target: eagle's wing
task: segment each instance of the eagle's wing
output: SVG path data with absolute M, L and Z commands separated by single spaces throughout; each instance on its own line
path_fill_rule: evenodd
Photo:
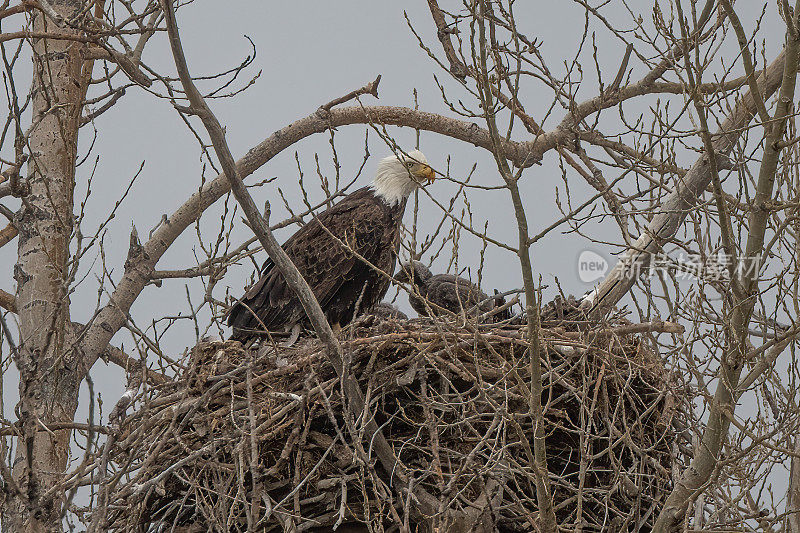
M 381 227 L 380 214 L 375 206 L 367 204 L 338 211 L 329 217 L 321 217 L 315 221 L 313 231 L 308 234 L 308 246 L 304 239 L 286 243 L 286 249 L 298 269 L 309 284 L 323 309 L 329 307 L 345 285 L 362 278 L 369 273 L 370 267 L 358 257 L 362 257 L 371 263 L 375 262 L 377 249 L 381 246 Z
M 285 242 L 282 247 L 308 283 L 323 309 L 328 308 L 344 287 L 368 273 L 370 267 L 351 253 L 350 249 L 371 262 L 377 261 L 381 254 L 382 232 L 387 230 L 380 209 L 376 204 L 361 201 L 362 195 L 354 193 L 308 223 Z M 264 330 L 275 331 L 292 326 L 305 315 L 299 301 L 271 260 L 266 260 L 260 278 L 231 309 L 228 322 L 235 329 Z

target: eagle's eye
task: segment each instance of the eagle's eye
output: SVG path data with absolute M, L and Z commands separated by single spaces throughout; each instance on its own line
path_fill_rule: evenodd
M 406 163 L 406 167 L 410 169 L 413 168 L 413 167 L 415 163 L 414 161 L 407 161 Z

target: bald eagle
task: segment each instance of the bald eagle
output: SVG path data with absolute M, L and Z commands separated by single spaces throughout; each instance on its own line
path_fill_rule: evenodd
M 474 283 L 468 280 L 452 274 L 432 274 L 429 268 L 419 261 L 414 260 L 403 265 L 395 278 L 400 283 L 411 283 L 418 294 L 412 293 L 408 295 L 410 305 L 421 316 L 435 315 L 442 314 L 439 308 L 448 310 L 456 314 L 476 307 L 477 314 L 487 313 L 502 305 L 506 302 L 502 296 L 489 297 Z M 498 322 L 511 317 L 508 308 L 494 314 L 492 320 Z
M 380 160 L 373 183 L 355 191 L 310 221 L 287 240 L 282 247 L 309 285 L 333 327 L 347 325 L 357 311 L 366 311 L 382 300 L 389 287 L 394 268 L 403 214 L 409 195 L 424 183 L 433 181 L 434 173 L 422 152 L 415 150 L 405 154 L 393 155 Z M 232 339 L 243 341 L 271 332 L 288 332 L 307 319 L 302 305 L 271 260 L 267 259 L 260 271 L 260 277 L 230 309 L 227 322 L 233 329 Z

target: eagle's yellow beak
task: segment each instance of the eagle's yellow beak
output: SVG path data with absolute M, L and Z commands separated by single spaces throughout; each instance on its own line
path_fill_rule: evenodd
M 423 165 L 420 173 L 422 177 L 426 179 L 430 185 L 435 179 L 435 173 L 431 167 L 427 165 Z

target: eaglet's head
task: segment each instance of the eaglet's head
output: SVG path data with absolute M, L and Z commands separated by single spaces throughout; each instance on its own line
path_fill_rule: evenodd
M 406 198 L 423 184 L 432 182 L 436 174 L 428 164 L 424 154 L 418 150 L 413 150 L 406 154 L 400 153 L 386 157 L 379 162 L 375 179 L 373 180 L 372 187 L 376 194 L 381 197 L 390 205 L 395 205 Z
M 424 286 L 433 276 L 429 268 L 421 262 L 416 260 L 412 260 L 402 265 L 399 272 L 395 276 L 396 281 L 403 283 L 410 283 L 412 282 L 418 286 Z

